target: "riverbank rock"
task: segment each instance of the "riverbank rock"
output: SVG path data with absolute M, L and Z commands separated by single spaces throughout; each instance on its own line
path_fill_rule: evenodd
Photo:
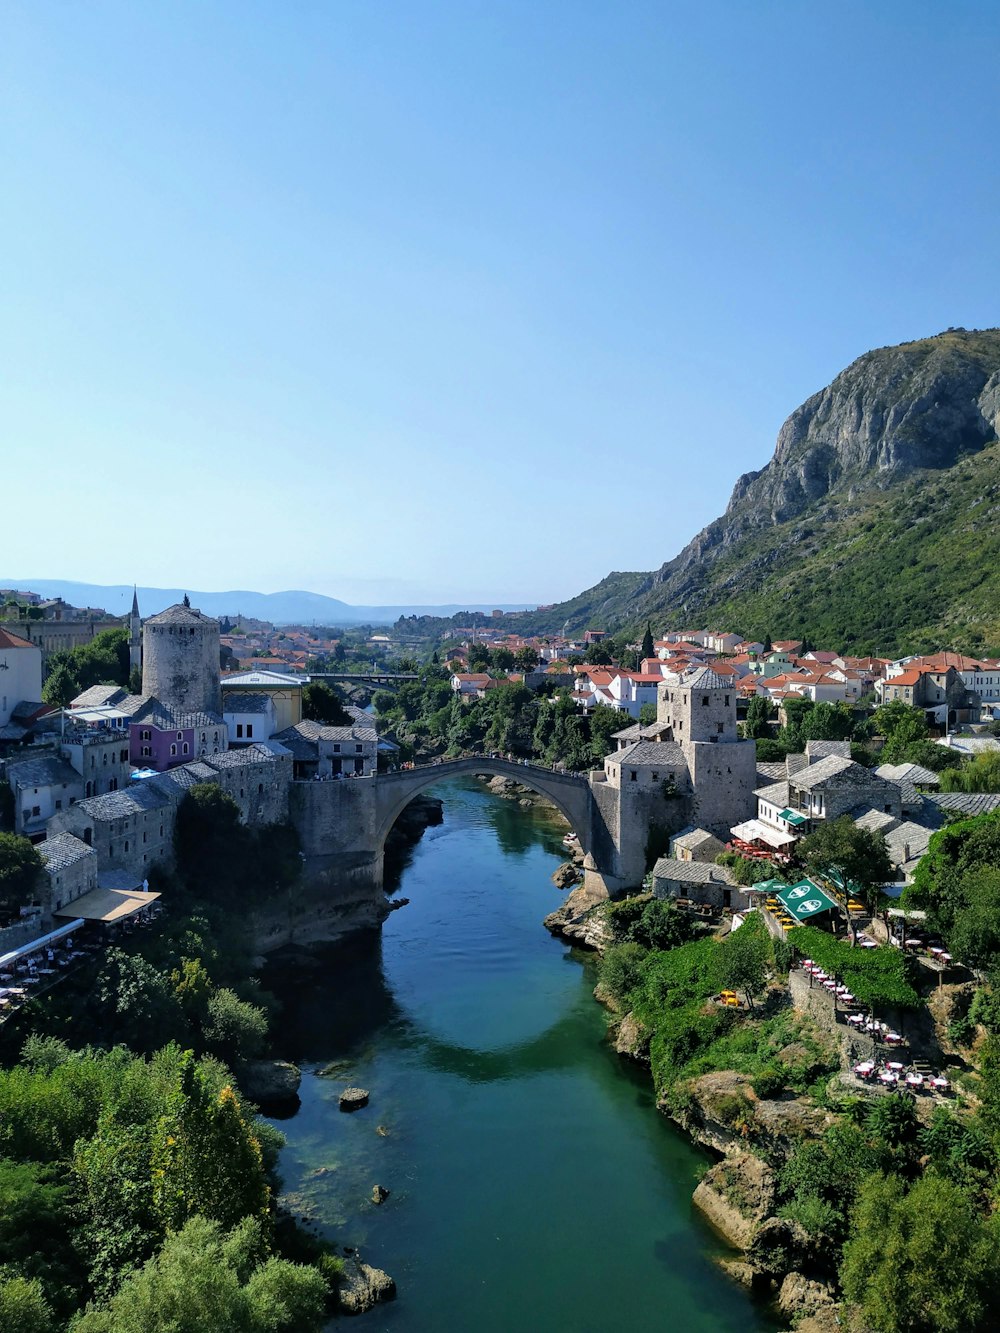
M 775 1203 L 776 1185 L 774 1171 L 753 1153 L 743 1152 L 727 1158 L 710 1169 L 694 1191 L 693 1202 L 723 1237 L 736 1248 L 745 1249 L 750 1242 L 758 1226 L 770 1215 Z
M 298 1091 L 301 1081 L 301 1075 L 298 1067 L 289 1062 L 277 1060 L 256 1060 L 247 1062 L 240 1070 L 238 1081 L 241 1090 L 246 1097 L 258 1105 L 271 1108 L 296 1106 L 299 1102 Z
M 339 1106 L 342 1111 L 352 1111 L 360 1109 L 368 1104 L 370 1094 L 368 1090 L 355 1087 L 350 1087 L 343 1090 L 339 1097 Z
M 835 1301 L 832 1292 L 825 1284 L 808 1278 L 798 1271 L 792 1271 L 785 1276 L 778 1294 L 777 1301 L 778 1308 L 782 1315 L 794 1322 L 807 1315 L 814 1315 L 821 1309 L 834 1307 Z
M 806 1099 L 787 1095 L 772 1099 L 761 1099 L 754 1093 L 749 1076 L 726 1070 L 704 1074 L 689 1085 L 686 1110 L 675 1119 L 697 1141 L 727 1155 L 748 1141 L 766 1141 L 769 1145 L 784 1150 L 803 1140 L 821 1135 L 833 1121 L 832 1115 Z M 670 1115 L 669 1107 L 661 1106 Z
M 594 910 L 608 900 L 607 890 L 596 876 L 591 876 L 591 883 L 584 882 L 570 893 L 560 908 L 546 917 L 543 924 L 551 933 L 561 936 L 575 945 L 601 951 L 612 943 L 611 932 L 602 914 Z
M 751 1288 L 755 1285 L 756 1275 L 752 1267 L 742 1260 L 727 1258 L 716 1260 L 720 1268 L 731 1278 L 747 1288 Z
M 580 881 L 582 876 L 579 868 L 572 860 L 561 864 L 553 873 L 551 878 L 556 887 L 562 889 L 568 888 Z
M 514 797 L 517 791 L 519 785 L 511 778 L 498 775 L 490 780 L 488 784 L 490 791 L 499 796 L 504 797 Z
M 390 1196 L 390 1191 L 385 1187 L 379 1184 L 373 1186 L 371 1198 L 374 1204 L 380 1205 Z
M 396 1284 L 388 1274 L 365 1263 L 359 1257 L 351 1256 L 343 1260 L 343 1274 L 338 1294 L 341 1311 L 350 1315 L 361 1314 L 371 1309 L 380 1302 L 392 1299 L 396 1293 Z
M 629 1012 L 615 1025 L 613 1036 L 616 1053 L 648 1065 L 649 1061 L 648 1046 L 649 1036 L 634 1013 Z

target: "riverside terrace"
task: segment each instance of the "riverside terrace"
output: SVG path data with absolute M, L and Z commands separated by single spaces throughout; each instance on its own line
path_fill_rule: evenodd
M 89 893 L 72 904 L 73 916 L 68 910 L 61 914 L 73 918 L 46 934 L 0 956 L 0 1027 L 29 1000 L 36 998 L 75 973 L 79 967 L 123 935 L 130 934 L 157 919 L 162 911 L 157 892 L 103 888 Z

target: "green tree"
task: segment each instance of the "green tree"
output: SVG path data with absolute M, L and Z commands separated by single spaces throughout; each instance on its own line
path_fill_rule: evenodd
M 96 1001 L 100 1007 L 103 1038 L 113 1042 L 120 1042 L 136 1051 L 150 1053 L 171 1041 L 184 1039 L 188 1032 L 184 1011 L 169 978 L 140 956 L 127 954 L 116 947 L 107 951 L 94 987 Z
M 884 762 L 900 763 L 903 755 L 910 744 L 927 739 L 928 731 L 926 716 L 923 710 L 906 704 L 900 700 L 894 700 L 877 707 L 873 715 L 873 722 L 877 732 L 886 739 L 882 754 Z
M 43 700 L 64 707 L 79 693 L 97 684 L 111 684 L 127 688 L 130 674 L 129 630 L 122 628 L 109 630 L 98 634 L 90 641 L 73 649 L 53 653 L 48 662 L 48 675 L 43 688 Z
M 768 737 L 770 733 L 770 722 L 774 714 L 774 706 L 768 698 L 755 695 L 747 702 L 746 716 L 743 725 L 743 734 L 745 738 L 757 740 Z
M 539 665 L 540 660 L 538 652 L 532 647 L 525 645 L 518 649 L 515 654 L 515 663 L 519 670 L 526 672 L 530 671 Z
M 854 719 L 850 709 L 843 703 L 830 703 L 821 701 L 814 704 L 802 719 L 801 733 L 804 740 L 846 740 L 850 738 L 854 725 Z
M 327 1285 L 319 1270 L 268 1257 L 259 1226 L 248 1219 L 227 1235 L 220 1226 L 202 1217 L 194 1217 L 167 1239 L 160 1253 L 128 1278 L 104 1308 L 91 1307 L 73 1324 L 73 1333 L 209 1333 L 315 1333 L 323 1322 L 327 1298 Z
M 846 888 L 849 882 L 853 886 L 849 891 L 859 893 L 871 912 L 878 910 L 883 886 L 893 880 L 894 870 L 884 836 L 879 832 L 857 827 L 848 815 L 839 819 L 825 821 L 797 844 L 796 853 L 812 874 L 838 876 Z
M 47 1303 L 40 1283 L 35 1279 L 27 1279 L 13 1271 L 0 1269 L 0 1327 L 7 1333 L 56 1333 L 56 1322 L 52 1311 Z
M 174 849 L 178 872 L 189 890 L 208 901 L 230 906 L 237 902 L 246 903 L 246 881 L 250 878 L 253 849 L 252 835 L 242 823 L 238 805 L 217 783 L 197 783 L 188 789 L 178 807 L 175 826 Z
M 589 718 L 592 756 L 598 763 L 603 762 L 604 757 L 615 749 L 615 742 L 611 739 L 615 733 L 629 727 L 634 721 L 628 714 L 603 704 L 599 704 L 590 711 Z
M 763 925 L 751 915 L 739 928 L 728 935 L 719 950 L 719 979 L 721 985 L 744 991 L 749 1007 L 753 1010 L 753 996 L 762 990 L 765 983 L 769 958 L 769 945 Z
M 584 661 L 590 665 L 611 665 L 614 659 L 610 650 L 603 641 L 595 641 L 588 645 L 584 653 Z
M 867 1323 L 879 1333 L 962 1333 L 981 1328 L 996 1292 L 994 1275 L 999 1257 L 996 1231 L 978 1217 L 967 1194 L 949 1180 L 926 1174 L 908 1191 L 900 1177 L 875 1174 L 864 1182 L 853 1214 L 851 1234 L 844 1248 L 841 1279 L 846 1297 L 856 1303 Z
M 994 811 L 970 819 L 958 821 L 939 830 L 931 837 L 927 852 L 918 863 L 913 882 L 904 895 L 907 904 L 927 910 L 935 927 L 948 936 L 957 917 L 968 905 L 968 893 L 977 881 L 973 873 L 1000 864 L 1000 812 Z
M 639 717 L 638 719 L 641 726 L 645 727 L 653 725 L 657 720 L 657 708 L 656 704 L 650 703 L 645 703 L 640 706 Z
M 230 1064 L 252 1059 L 261 1053 L 266 1043 L 268 1025 L 265 1010 L 241 1000 L 230 988 L 220 988 L 208 1000 L 204 1031 L 204 1037 L 208 1049 Z
M 642 659 L 650 659 L 656 656 L 653 635 L 651 629 L 651 624 L 648 620 L 646 628 L 642 641 L 640 651 L 640 655 Z
M 491 654 L 493 665 L 497 670 L 508 672 L 513 669 L 515 662 L 515 655 L 513 651 L 505 646 L 499 646 L 493 649 Z
M 318 722 L 326 725 L 347 726 L 354 720 L 345 709 L 338 693 L 325 681 L 313 680 L 302 689 L 302 707 L 304 719 Z
M 0 912 L 7 914 L 14 913 L 22 906 L 34 901 L 37 893 L 39 878 L 43 865 L 42 858 L 29 840 L 11 833 L 0 833 Z

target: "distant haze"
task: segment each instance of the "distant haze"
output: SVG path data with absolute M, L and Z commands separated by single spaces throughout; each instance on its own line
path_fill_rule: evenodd
M 478 604 L 371 606 L 355 606 L 327 596 L 306 591 L 294 590 L 267 594 L 248 590 L 210 592 L 176 588 L 168 589 L 139 586 L 138 593 L 140 612 L 145 617 L 159 612 L 189 596 L 192 605 L 213 616 L 234 619 L 238 614 L 278 624 L 294 623 L 328 625 L 390 624 L 403 615 L 450 616 L 462 611 L 520 610 L 534 608 L 532 603 L 506 604 Z M 72 605 L 100 607 L 114 615 L 124 615 L 130 610 L 133 592 L 131 585 L 103 585 L 63 580 L 20 578 L 1 578 L 0 586 L 36 592 L 46 597 L 60 597 Z

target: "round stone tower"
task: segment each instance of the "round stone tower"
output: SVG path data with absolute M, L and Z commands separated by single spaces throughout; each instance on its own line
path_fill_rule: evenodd
M 169 707 L 181 712 L 208 711 L 221 713 L 220 668 L 220 638 L 219 623 L 186 603 L 176 604 L 143 622 L 142 691 L 144 695 L 155 697 Z

